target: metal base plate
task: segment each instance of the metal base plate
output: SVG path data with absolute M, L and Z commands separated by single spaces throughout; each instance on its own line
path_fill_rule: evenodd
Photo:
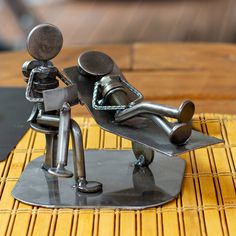
M 103 191 L 98 193 L 88 194 L 81 193 L 73 187 L 75 183 L 74 178 L 59 178 L 51 175 L 46 171 L 41 168 L 44 156 L 38 158 L 29 163 L 13 190 L 12 195 L 17 199 L 21 201 L 32 205 L 55 208 L 111 208 L 134 209 L 143 209 L 149 207 L 158 206 L 168 202 L 177 197 L 180 192 L 185 168 L 185 161 L 177 157 L 170 157 L 160 153 L 155 153 L 155 157 L 153 163 L 148 167 L 142 168 L 133 166 L 135 159 L 132 151 L 113 151 L 89 150 L 85 152 L 86 160 L 87 180 L 95 180 L 103 183 Z M 67 168 L 73 172 L 72 158 L 72 154 L 70 151 L 69 156 L 69 162 Z

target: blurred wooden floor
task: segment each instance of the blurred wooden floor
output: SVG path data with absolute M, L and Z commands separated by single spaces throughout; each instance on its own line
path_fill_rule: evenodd
M 97 1 L 93 0 L 89 1 L 71 1 L 73 0 L 49 2 L 45 1 L 41 4 L 31 6 L 32 9 L 42 22 L 49 22 L 58 26 L 63 32 L 66 46 L 70 45 L 104 43 L 128 43 L 136 41 L 146 42 L 149 41 L 201 41 L 224 42 L 236 42 L 236 31 L 235 27 L 236 21 L 236 0 L 213 0 L 199 1 L 195 0 L 143 1 Z M 18 36 L 24 38 L 24 36 L 19 28 L 13 15 L 5 5 L 1 3 L 0 12 L 0 22 L 2 22 L 0 30 L 0 35 L 8 41 L 16 43 L 15 40 Z
M 203 112 L 236 114 L 236 81 L 235 77 L 236 73 L 236 47 L 232 44 L 192 44 L 188 43 L 184 44 L 168 43 L 136 43 L 127 45 L 129 44 L 104 45 L 64 48 L 60 54 L 53 61 L 56 66 L 60 69 L 76 65 L 78 56 L 85 50 L 97 50 L 102 51 L 110 55 L 122 70 L 129 82 L 140 91 L 142 92 L 146 100 L 149 101 L 177 106 L 185 99 L 190 99 L 194 101 L 197 113 Z M 31 58 L 26 52 L 15 52 L 11 53 L 0 53 L 0 69 L 1 73 L 0 82 L 0 86 L 20 86 L 25 87 L 26 85 L 22 78 L 21 67 L 23 63 Z M 73 108 L 74 114 L 89 115 L 85 107 L 77 106 Z

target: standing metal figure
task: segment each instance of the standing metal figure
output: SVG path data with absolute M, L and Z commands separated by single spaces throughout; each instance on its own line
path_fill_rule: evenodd
M 25 97 L 29 101 L 35 103 L 32 113 L 28 121 L 34 130 L 44 133 L 46 137 L 46 153 L 43 165 L 44 170 L 53 175 L 60 177 L 72 177 L 73 173 L 65 168 L 67 164 L 68 156 L 69 140 L 70 132 L 72 136 L 74 169 L 74 175 L 77 189 L 82 192 L 96 192 L 102 190 L 102 184 L 94 181 L 86 181 L 83 144 L 81 130 L 77 123 L 71 119 L 71 107 L 79 102 L 78 98 L 77 87 L 60 72 L 53 64 L 50 60 L 57 56 L 62 47 L 63 39 L 61 32 L 57 27 L 49 24 L 41 24 L 32 29 L 27 39 L 27 48 L 29 53 L 35 60 L 25 62 L 22 69 L 27 85 Z M 68 87 L 59 88 L 59 82 L 58 77 Z

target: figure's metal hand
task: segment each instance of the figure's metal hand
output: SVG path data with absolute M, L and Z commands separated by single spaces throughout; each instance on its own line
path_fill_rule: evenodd
M 37 68 L 36 68 L 32 70 L 29 77 L 28 83 L 25 94 L 26 99 L 31 102 L 43 102 L 43 98 L 36 98 L 32 96 L 32 88 L 34 76 L 37 70 Z
M 72 85 L 74 83 L 63 74 L 58 70 L 57 71 L 57 75 L 60 80 L 65 84 L 68 86 L 68 85 Z

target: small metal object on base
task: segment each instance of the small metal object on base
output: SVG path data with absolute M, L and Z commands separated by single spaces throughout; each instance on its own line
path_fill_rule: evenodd
M 147 166 L 153 162 L 154 156 L 154 150 L 144 145 L 140 144 L 136 142 L 132 142 L 132 148 L 134 155 L 137 160 L 135 164 L 135 165 L 140 166 Z
M 74 187 L 75 182 L 73 178 L 59 178 L 49 174 L 41 168 L 44 157 L 40 157 L 30 162 L 27 166 L 16 185 L 12 193 L 15 198 L 25 203 L 38 206 L 56 208 L 111 208 L 134 209 L 143 209 L 149 207 L 157 206 L 170 201 L 177 197 L 180 192 L 185 168 L 185 161 L 176 157 L 169 157 L 159 153 L 155 153 L 155 158 L 152 164 L 147 167 L 140 167 L 133 165 L 135 159 L 132 151 L 114 151 L 90 150 L 85 152 L 86 157 L 87 175 L 87 179 L 96 179 L 103 184 L 103 191 L 95 193 L 82 193 Z M 70 153 L 67 169 L 73 171 L 72 154 Z M 88 185 L 93 185 L 93 182 Z

